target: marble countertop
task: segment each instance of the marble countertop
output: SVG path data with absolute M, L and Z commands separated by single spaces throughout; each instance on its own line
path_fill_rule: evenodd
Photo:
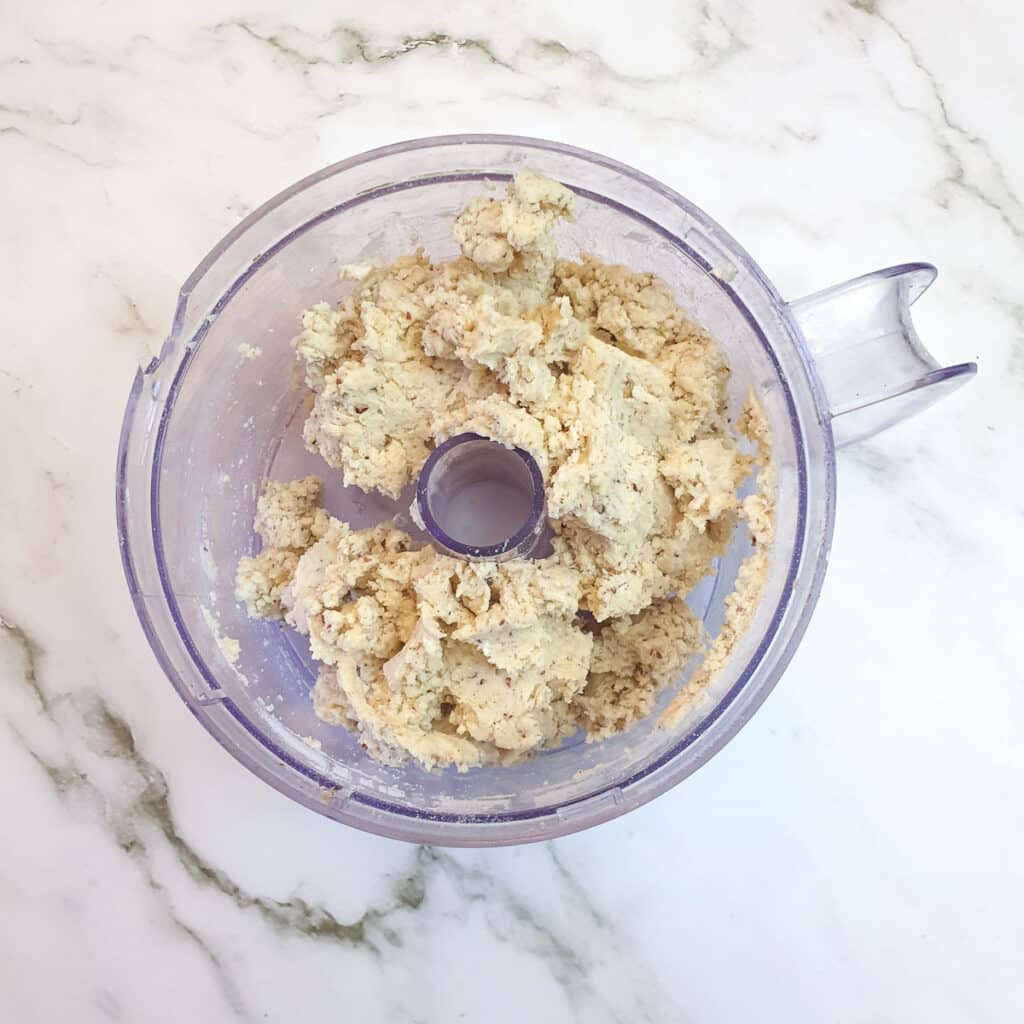
M 1024 401 L 1024 77 L 1018 51 L 1024 13 L 1008 0 L 968 5 L 907 0 L 585 3 L 238 3 L 11 3 L 0 7 L 0 262 L 5 283 L 0 360 L 3 497 L 0 514 L 0 797 L 8 822 L 0 847 L 0 1020 L 7 1022 L 195 1021 L 622 1022 L 1011 1021 L 1024 1017 L 1024 676 L 1019 655 Z M 838 522 L 825 591 L 800 651 L 765 707 L 723 752 L 677 789 L 616 822 L 542 846 L 471 852 L 419 849 L 348 830 L 291 804 L 232 761 L 194 721 L 162 676 L 140 631 L 122 577 L 113 522 L 113 460 L 123 407 L 138 362 L 167 332 L 179 284 L 225 230 L 267 197 L 322 165 L 389 141 L 451 131 L 501 131 L 548 137 L 609 153 L 660 178 L 694 200 L 739 237 L 788 298 L 903 259 L 936 262 L 942 276 L 914 312 L 922 337 L 943 363 L 978 359 L 979 378 L 939 407 L 841 455 Z

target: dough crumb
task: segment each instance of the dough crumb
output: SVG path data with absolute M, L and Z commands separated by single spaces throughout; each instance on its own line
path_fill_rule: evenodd
M 240 643 L 236 639 L 222 634 L 220 623 L 216 615 L 203 605 L 201 612 L 204 621 L 211 632 L 218 646 L 226 660 L 233 665 L 237 662 L 241 652 Z

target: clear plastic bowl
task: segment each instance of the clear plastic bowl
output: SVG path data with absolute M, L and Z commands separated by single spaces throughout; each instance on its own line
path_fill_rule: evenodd
M 691 774 L 735 734 L 773 688 L 802 634 L 820 586 L 832 527 L 835 463 L 827 403 L 799 330 L 782 299 L 747 254 L 714 222 L 671 189 L 614 160 L 550 142 L 497 136 L 458 136 L 419 140 L 380 149 L 324 169 L 276 197 L 243 221 L 204 260 L 182 288 L 173 326 L 159 357 L 137 375 L 126 412 L 117 465 L 117 515 L 125 573 L 142 624 L 164 671 L 192 712 L 228 751 L 270 785 L 317 812 L 368 831 L 409 841 L 453 845 L 494 845 L 540 840 L 589 827 L 644 803 Z M 318 722 L 309 699 L 315 672 L 304 638 L 274 622 L 250 621 L 233 594 L 237 560 L 258 548 L 251 524 L 261 482 L 313 472 L 325 477 L 327 508 L 358 528 L 397 514 L 407 528 L 412 489 L 398 503 L 342 488 L 325 465 L 302 446 L 301 429 L 310 398 L 299 382 L 290 345 L 300 310 L 320 300 L 335 301 L 345 292 L 335 273 L 342 263 L 389 260 L 422 246 L 436 259 L 455 255 L 451 220 L 468 199 L 528 166 L 566 183 L 577 195 L 578 219 L 557 230 L 562 255 L 584 252 L 663 276 L 686 309 L 716 337 L 732 365 L 731 396 L 737 412 L 749 388 L 758 394 L 771 424 L 777 473 L 777 533 L 769 574 L 754 622 L 701 702 L 671 730 L 657 727 L 658 712 L 621 735 L 595 744 L 577 738 L 517 766 L 428 773 L 414 764 L 394 769 L 372 760 L 347 731 Z M 741 528 L 714 576 L 689 598 L 714 635 L 749 541 Z M 243 343 L 263 350 L 254 360 L 239 352 Z M 230 662 L 230 639 L 240 642 L 240 657 Z

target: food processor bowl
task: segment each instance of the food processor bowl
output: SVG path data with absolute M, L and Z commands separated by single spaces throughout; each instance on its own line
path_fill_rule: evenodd
M 414 842 L 466 846 L 498 845 L 546 839 L 589 827 L 639 806 L 693 773 L 742 727 L 779 679 L 804 631 L 821 586 L 832 529 L 835 488 L 833 421 L 845 440 L 876 430 L 971 375 L 972 365 L 941 371 L 918 343 L 907 312 L 932 272 L 924 265 L 890 269 L 788 306 L 746 252 L 708 216 L 670 188 L 621 163 L 580 149 L 529 138 L 474 134 L 423 139 L 384 147 L 328 167 L 293 186 L 251 214 L 217 245 L 183 285 L 168 340 L 133 382 L 120 440 L 116 486 L 117 522 L 126 577 L 142 626 L 162 668 L 190 710 L 225 749 L 271 786 L 319 813 L 370 832 Z M 452 220 L 469 199 L 504 184 L 523 167 L 560 180 L 576 194 L 577 218 L 555 231 L 561 256 L 584 253 L 664 277 L 685 310 L 717 339 L 732 369 L 729 391 L 734 417 L 752 390 L 770 423 L 776 479 L 776 535 L 758 608 L 723 669 L 671 728 L 659 725 L 659 715 L 689 675 L 664 691 L 655 712 L 620 735 L 588 744 L 581 735 L 516 765 L 428 772 L 413 763 L 391 768 L 371 758 L 348 731 L 316 719 L 309 694 L 317 673 L 305 638 L 277 622 L 251 620 L 233 594 L 236 564 L 259 547 L 251 526 L 261 483 L 315 473 L 325 479 L 324 505 L 356 529 L 389 519 L 425 540 L 408 514 L 415 485 L 395 501 L 349 488 L 302 444 L 302 425 L 310 405 L 290 345 L 300 311 L 319 301 L 336 302 L 354 285 L 339 280 L 338 268 L 349 263 L 385 263 L 422 246 L 433 259 L 453 258 Z M 687 599 L 712 636 L 718 632 L 739 565 L 752 549 L 742 525 L 716 569 Z

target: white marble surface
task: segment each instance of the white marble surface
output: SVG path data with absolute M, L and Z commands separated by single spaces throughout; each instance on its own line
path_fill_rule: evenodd
M 0 453 L 0 806 L 0 1021 L 198 1021 L 633 1022 L 1016 1021 L 1024 1015 L 1024 680 L 1013 635 L 1019 635 L 1024 404 L 1024 79 L 1018 51 L 1024 16 L 1012 1 L 600 2 L 340 2 L 0 3 Z M 980 377 L 941 407 L 841 456 L 838 526 L 826 590 L 801 650 L 769 702 L 726 750 L 675 791 L 619 821 L 545 846 L 471 853 L 422 850 L 352 832 L 292 805 L 241 769 L 200 729 L 163 679 L 138 627 L 121 575 L 113 524 L 113 461 L 122 408 L 137 362 L 167 329 L 178 285 L 218 237 L 265 197 L 326 163 L 398 138 L 460 130 L 494 130 L 546 136 L 607 152 L 670 182 L 734 231 L 789 297 L 904 258 L 934 260 L 943 274 L 916 312 L 922 336 L 944 362 L 978 358 Z

